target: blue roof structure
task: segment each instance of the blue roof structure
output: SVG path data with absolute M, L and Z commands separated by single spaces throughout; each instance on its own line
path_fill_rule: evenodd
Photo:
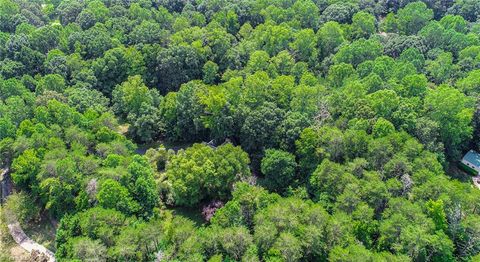
M 469 150 L 471 151 L 467 152 L 463 158 L 463 160 L 464 160 L 474 165 L 475 166 L 480 168 L 480 154 L 474 151 L 475 150 Z

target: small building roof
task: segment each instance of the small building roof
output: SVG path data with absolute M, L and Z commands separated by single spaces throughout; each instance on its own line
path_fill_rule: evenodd
M 463 158 L 463 160 L 464 160 L 472 164 L 477 167 L 480 167 L 480 154 L 473 150 L 469 150 L 471 151 L 467 152 Z

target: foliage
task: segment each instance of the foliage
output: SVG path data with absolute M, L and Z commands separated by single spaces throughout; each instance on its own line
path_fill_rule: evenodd
M 23 192 L 15 194 L 9 196 L 5 204 L 2 208 L 3 214 L 5 215 L 4 219 L 8 222 L 15 221 L 19 221 L 23 225 L 33 221 L 38 218 L 40 210 L 35 204 L 35 203 L 30 200 L 30 196 Z
M 285 191 L 287 185 L 292 185 L 295 178 L 296 171 L 296 167 L 295 156 L 287 152 L 281 151 L 282 150 L 267 149 L 261 163 L 261 170 L 265 177 L 265 184 L 268 189 L 272 191 L 281 193 Z
M 304 0 L 286 1 L 258 0 L 220 1 L 155 0 L 107 1 L 97 0 L 0 0 L 0 164 L 11 168 L 11 177 L 17 193 L 6 203 L 20 222 L 35 221 L 36 215 L 51 216 L 60 221 L 56 239 L 56 259 L 63 261 L 418 261 L 476 261 L 480 252 L 478 191 L 455 166 L 466 150 L 479 149 L 480 111 L 478 104 L 480 68 L 479 5 L 477 0 L 441 1 Z M 199 225 L 180 214 L 178 207 L 193 212 L 208 211 L 209 224 Z
M 245 179 L 250 175 L 248 166 L 249 162 L 248 155 L 239 148 L 230 144 L 226 144 L 214 149 L 206 145 L 198 144 L 194 144 L 192 147 L 175 155 L 167 162 L 166 171 L 167 178 L 172 190 L 173 197 L 176 205 L 182 205 L 193 206 L 206 198 L 215 199 L 227 199 L 234 182 Z

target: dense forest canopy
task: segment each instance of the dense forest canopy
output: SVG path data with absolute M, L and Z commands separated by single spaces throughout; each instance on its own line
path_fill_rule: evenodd
M 41 213 L 59 221 L 54 244 L 57 261 L 282 261 L 480 261 L 480 192 L 456 165 L 466 151 L 480 148 L 480 1 L 476 0 L 235 0 L 0 0 L 0 165 L 11 167 L 11 176 L 17 192 L 6 205 L 21 223 L 32 223 Z M 202 212 L 206 221 L 196 221 L 175 211 L 181 208 Z

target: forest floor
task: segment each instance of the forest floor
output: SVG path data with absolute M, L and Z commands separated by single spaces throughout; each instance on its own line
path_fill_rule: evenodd
M 462 182 L 470 182 L 472 178 L 472 175 L 469 174 L 462 170 L 457 164 L 458 163 L 450 163 L 450 164 L 447 170 L 446 169 L 446 174 L 450 177 L 461 181 Z
M 17 244 L 12 240 L 7 242 L 3 242 L 0 247 L 0 261 L 3 262 L 24 262 L 29 261 L 30 257 L 30 254 Z
M 55 252 L 55 246 L 56 226 L 48 217 L 46 214 L 40 215 L 40 220 L 24 225 L 22 227 L 26 235 L 30 237 L 34 241 L 45 247 L 49 250 Z
M 206 224 L 207 223 L 204 218 L 202 214 L 202 205 L 200 205 L 196 207 L 182 207 L 166 208 L 171 211 L 172 211 L 174 215 L 179 215 L 187 218 L 193 221 L 197 226 L 201 226 Z

